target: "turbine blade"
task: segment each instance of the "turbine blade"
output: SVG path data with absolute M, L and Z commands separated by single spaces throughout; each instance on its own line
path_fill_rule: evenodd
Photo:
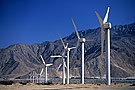
M 56 56 L 49 56 L 52 58 L 59 58 L 63 56 L 58 55 Z
M 45 63 L 45 62 L 41 54 L 40 56 L 43 63 L 44 65 Z
M 40 73 L 40 77 L 41 76 L 44 70 L 44 68 L 42 68 Z
M 47 67 L 52 65 L 54 64 L 46 64 Z
M 58 34 L 61 40 L 63 46 L 65 50 L 66 48 L 66 47 L 63 40 L 62 39 L 60 35 L 61 34 Z
M 97 12 L 95 11 L 97 17 L 99 21 L 101 26 L 103 25 L 103 22 L 101 18 Z
M 72 22 L 74 26 L 76 33 L 78 39 L 79 41 L 80 37 L 75 24 L 72 18 Z
M 80 44 L 81 43 L 77 42 L 76 49 L 75 49 L 73 54 L 72 55 L 71 60 L 72 60 L 77 51 L 78 48 Z
M 65 66 L 67 70 L 67 68 L 66 63 L 64 61 L 64 68 Z
M 57 72 L 59 70 L 62 65 L 63 64 L 60 64 L 57 69 Z
M 94 40 L 85 40 L 88 42 L 92 42 Z
M 77 48 L 75 47 L 70 47 L 72 48 L 67 48 L 71 50 Z
M 68 43 L 67 43 L 65 48 L 67 49 L 68 45 Z
M 101 56 L 103 56 L 103 52 L 104 44 L 104 35 L 105 33 L 102 27 L 101 30 Z
M 62 57 L 66 56 L 65 55 L 65 49 L 62 54 Z
M 108 15 L 110 7 L 108 7 L 105 17 L 103 21 L 103 23 L 106 23 L 108 19 Z

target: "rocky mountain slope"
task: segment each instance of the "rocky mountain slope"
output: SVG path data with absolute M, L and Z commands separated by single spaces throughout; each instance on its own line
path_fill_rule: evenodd
M 61 58 L 55 58 L 53 59 L 49 57 L 52 55 L 58 55 L 62 53 L 63 49 L 62 45 L 59 39 L 58 41 L 51 42 L 47 41 L 40 44 L 26 45 L 22 44 L 18 44 L 12 45 L 6 48 L 0 49 L 0 77 L 3 78 L 13 78 L 27 75 L 33 71 L 34 69 L 38 74 L 43 66 L 43 65 L 41 61 L 40 54 L 43 55 L 44 59 L 45 59 L 46 63 L 54 63 L 52 64 L 54 65 L 49 68 L 48 69 L 48 73 L 50 77 L 56 77 L 62 74 L 58 70 L 57 72 L 57 68 L 61 62 Z M 111 76 L 114 77 L 124 77 L 135 76 L 135 23 L 131 23 L 133 24 L 123 25 L 117 25 L 112 27 L 111 32 Z M 104 76 L 105 74 L 105 58 L 101 58 L 100 55 L 100 51 L 101 47 L 100 42 L 100 28 L 96 28 L 98 29 L 91 29 L 79 31 L 80 37 L 85 37 L 87 41 L 88 40 L 85 44 L 85 77 L 90 78 L 88 77 L 99 76 Z M 70 75 L 73 76 L 80 76 L 81 64 L 81 47 L 79 47 L 76 54 L 72 60 L 70 60 Z M 75 32 L 72 33 L 72 34 L 64 38 L 63 39 L 65 43 L 69 43 L 69 46 L 76 46 L 77 38 Z M 74 51 L 71 51 L 71 56 L 73 52 Z M 104 54 L 105 56 L 105 51 Z

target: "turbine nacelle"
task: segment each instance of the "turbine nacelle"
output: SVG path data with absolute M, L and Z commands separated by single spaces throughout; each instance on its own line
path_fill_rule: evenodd
M 103 23 L 103 28 L 106 29 L 111 29 L 111 23 L 105 23 L 104 25 Z
M 81 43 L 85 43 L 86 41 L 86 39 L 84 38 L 80 38 L 79 41 Z

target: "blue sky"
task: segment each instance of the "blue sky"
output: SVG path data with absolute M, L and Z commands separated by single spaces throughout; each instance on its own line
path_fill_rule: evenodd
M 109 21 L 113 24 L 111 25 L 129 24 L 135 22 L 135 0 L 0 0 L 0 48 L 5 48 L 10 45 L 18 43 L 27 44 L 41 43 L 45 41 L 54 41 L 59 39 L 58 34 L 59 32 L 63 38 L 64 37 L 70 35 L 73 31 L 74 33 L 74 28 L 72 24 L 71 18 L 73 18 L 75 22 L 78 29 L 79 30 L 84 30 L 89 29 L 96 28 L 100 26 L 97 18 L 94 11 L 96 10 L 100 15 L 102 19 L 103 18 L 107 9 L 108 6 L 110 6 Z

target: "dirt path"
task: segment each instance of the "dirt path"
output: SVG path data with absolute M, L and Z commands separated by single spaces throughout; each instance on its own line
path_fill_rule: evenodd
M 11 85 L 0 85 L 0 90 L 135 90 L 135 86 L 133 86 L 130 84 L 121 84 L 106 86 L 107 85 L 102 85 L 88 84 L 80 85 L 82 84 L 77 84 L 63 85 L 58 84 L 56 85 L 42 85 L 30 84 L 30 83 L 26 85 L 22 85 L 18 83 Z

